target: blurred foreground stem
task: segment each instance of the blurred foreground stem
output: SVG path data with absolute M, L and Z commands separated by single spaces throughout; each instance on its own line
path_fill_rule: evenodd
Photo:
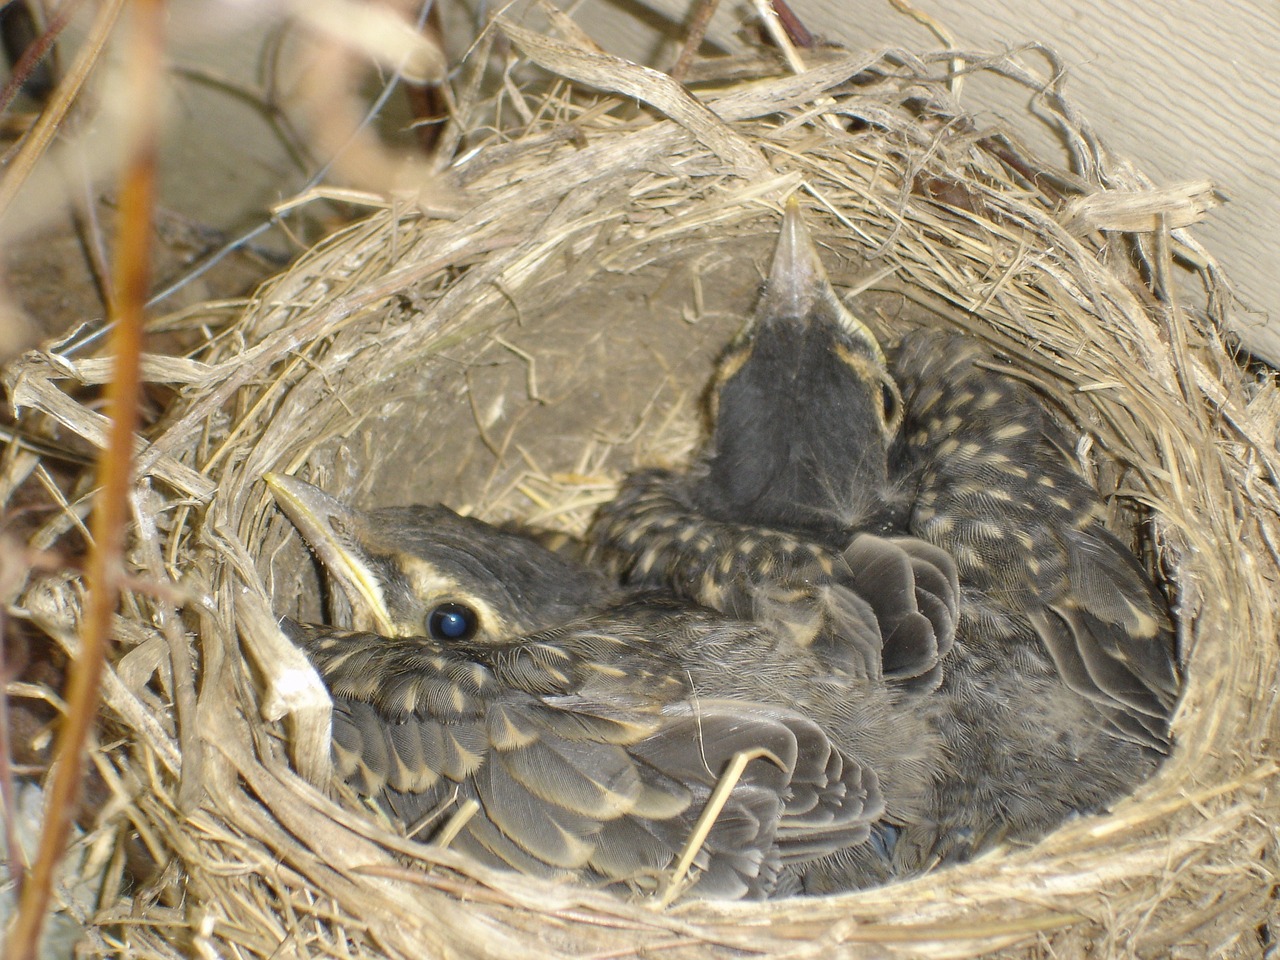
M 36 861 L 25 883 L 5 954 L 10 960 L 34 960 L 59 861 L 65 851 L 81 787 L 86 745 L 97 716 L 99 689 L 112 617 L 117 604 L 127 517 L 134 437 L 138 418 L 139 371 L 144 307 L 150 282 L 149 255 L 157 154 L 158 95 L 162 68 L 164 0 L 131 0 L 129 52 L 132 130 L 126 130 L 128 158 L 122 181 L 113 278 L 113 328 L 110 350 L 115 359 L 114 374 L 105 394 L 110 425 L 107 447 L 100 460 L 98 494 L 91 523 L 92 541 L 86 574 L 87 596 L 79 649 L 71 665 L 66 697 L 67 711 L 57 738 L 57 761 L 48 790 L 44 825 Z

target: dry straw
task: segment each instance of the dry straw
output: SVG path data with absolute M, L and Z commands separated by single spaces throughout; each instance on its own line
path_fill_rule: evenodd
M 1082 119 L 1016 56 L 825 55 L 803 74 L 702 86 L 699 100 L 666 77 L 578 46 L 503 27 L 518 54 L 571 83 L 505 84 L 497 102 L 461 107 L 461 121 L 499 117 L 451 171 L 467 200 L 457 220 L 434 219 L 391 205 L 329 239 L 261 290 L 241 317 L 200 316 L 208 341 L 189 357 L 148 357 L 144 377 L 176 388 L 178 399 L 140 446 L 128 593 L 116 624 L 120 645 L 104 685 L 108 718 L 95 759 L 117 795 L 85 842 L 105 873 L 87 952 L 152 957 L 765 957 L 1170 956 L 1258 956 L 1274 904 L 1276 768 L 1277 390 L 1234 364 L 1215 330 L 1229 304 L 1214 262 L 1185 231 L 1207 199 L 1203 184 L 1161 191 L 1105 152 Z M 1175 725 L 1178 749 L 1156 777 L 1108 815 L 1078 818 L 1031 849 L 1010 850 L 900 886 L 836 898 L 753 904 L 658 906 L 484 870 L 447 851 L 418 845 L 340 800 L 328 781 L 327 702 L 315 676 L 275 627 L 275 614 L 321 615 L 317 576 L 259 480 L 267 469 L 302 474 L 361 504 L 440 498 L 497 515 L 518 512 L 574 530 L 633 462 L 680 458 L 698 436 L 694 405 L 714 354 L 751 302 L 784 198 L 797 192 L 834 273 L 887 338 L 908 322 L 964 327 L 1055 399 L 1085 437 L 1078 454 L 1115 505 L 1117 530 L 1149 514 L 1153 558 L 1175 598 L 1189 682 Z M 104 423 L 70 388 L 109 377 L 106 364 L 36 352 L 9 367 L 5 383 L 28 428 L 102 444 Z M 965 116 L 948 82 L 956 68 L 969 75 L 996 72 L 1034 92 L 1071 153 L 1071 175 Z M 11 607 L 73 650 L 84 596 L 77 576 L 35 573 Z M 61 508 L 31 542 L 41 549 L 81 523 L 84 498 Z M 130 881 L 122 850 L 133 834 L 160 868 Z M 1204 282 L 1191 308 L 1175 301 L 1176 278 L 1190 264 Z M 34 453 L 10 458 L 5 489 L 42 468 Z

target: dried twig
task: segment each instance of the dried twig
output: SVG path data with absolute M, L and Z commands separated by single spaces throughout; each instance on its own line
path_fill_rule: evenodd
M 116 370 L 106 392 L 111 424 L 108 445 L 100 464 L 101 491 L 92 517 L 92 540 L 87 575 L 87 606 L 78 654 L 70 667 L 66 714 L 57 741 L 57 763 L 50 787 L 37 857 L 20 899 L 18 914 L 8 939 L 9 956 L 17 960 L 34 960 L 57 869 L 65 850 L 83 774 L 85 744 L 96 720 L 100 681 L 119 588 L 138 407 L 142 329 L 150 275 L 151 212 L 154 206 L 159 111 L 156 100 L 162 68 L 164 6 L 162 0 L 134 0 L 131 94 L 139 112 L 132 152 L 122 185 L 114 290 L 117 325 L 111 341 Z
M 83 0 L 65 0 L 54 12 L 41 35 L 24 51 L 19 61 L 13 65 L 9 79 L 0 91 L 0 114 L 5 111 L 19 91 L 28 81 L 38 66 L 50 53 L 58 38 L 69 23 Z
M 719 0 L 697 0 L 693 13 L 686 27 L 686 35 L 674 65 L 668 73 L 674 81 L 683 82 L 704 39 L 712 18 L 718 8 Z

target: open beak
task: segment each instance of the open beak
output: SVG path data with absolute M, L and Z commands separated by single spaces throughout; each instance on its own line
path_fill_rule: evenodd
M 818 251 L 807 228 L 796 197 L 792 196 L 787 202 L 782 227 L 763 294 L 756 308 L 756 323 L 765 323 L 774 318 L 790 318 L 798 320 L 821 317 L 833 319 L 853 337 L 866 342 L 874 358 L 884 367 L 885 361 L 879 342 L 869 328 L 845 307 L 831 285 Z
M 358 537 L 363 524 L 359 514 L 312 484 L 277 473 L 267 472 L 263 477 L 279 507 L 294 524 L 333 580 L 337 581 L 351 605 L 356 629 L 373 629 L 386 636 L 395 635 L 381 586 L 367 551 L 361 546 Z

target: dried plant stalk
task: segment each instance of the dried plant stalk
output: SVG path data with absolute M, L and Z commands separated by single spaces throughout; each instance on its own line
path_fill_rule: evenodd
M 122 184 L 120 225 L 117 237 L 111 354 L 115 362 L 106 394 L 110 430 L 99 470 L 100 488 L 91 523 L 92 540 L 86 577 L 86 609 L 78 647 L 69 671 L 66 713 L 57 737 L 56 754 L 37 856 L 21 892 L 17 915 L 8 937 L 8 955 L 18 960 L 34 960 L 51 898 L 55 874 L 65 852 L 80 794 L 87 743 L 96 721 L 102 676 L 119 592 L 131 488 L 134 438 L 137 429 L 144 312 L 150 286 L 151 220 L 153 210 L 158 140 L 156 95 L 162 72 L 164 8 L 160 0 L 136 0 L 133 7 L 132 93 L 140 114 Z

